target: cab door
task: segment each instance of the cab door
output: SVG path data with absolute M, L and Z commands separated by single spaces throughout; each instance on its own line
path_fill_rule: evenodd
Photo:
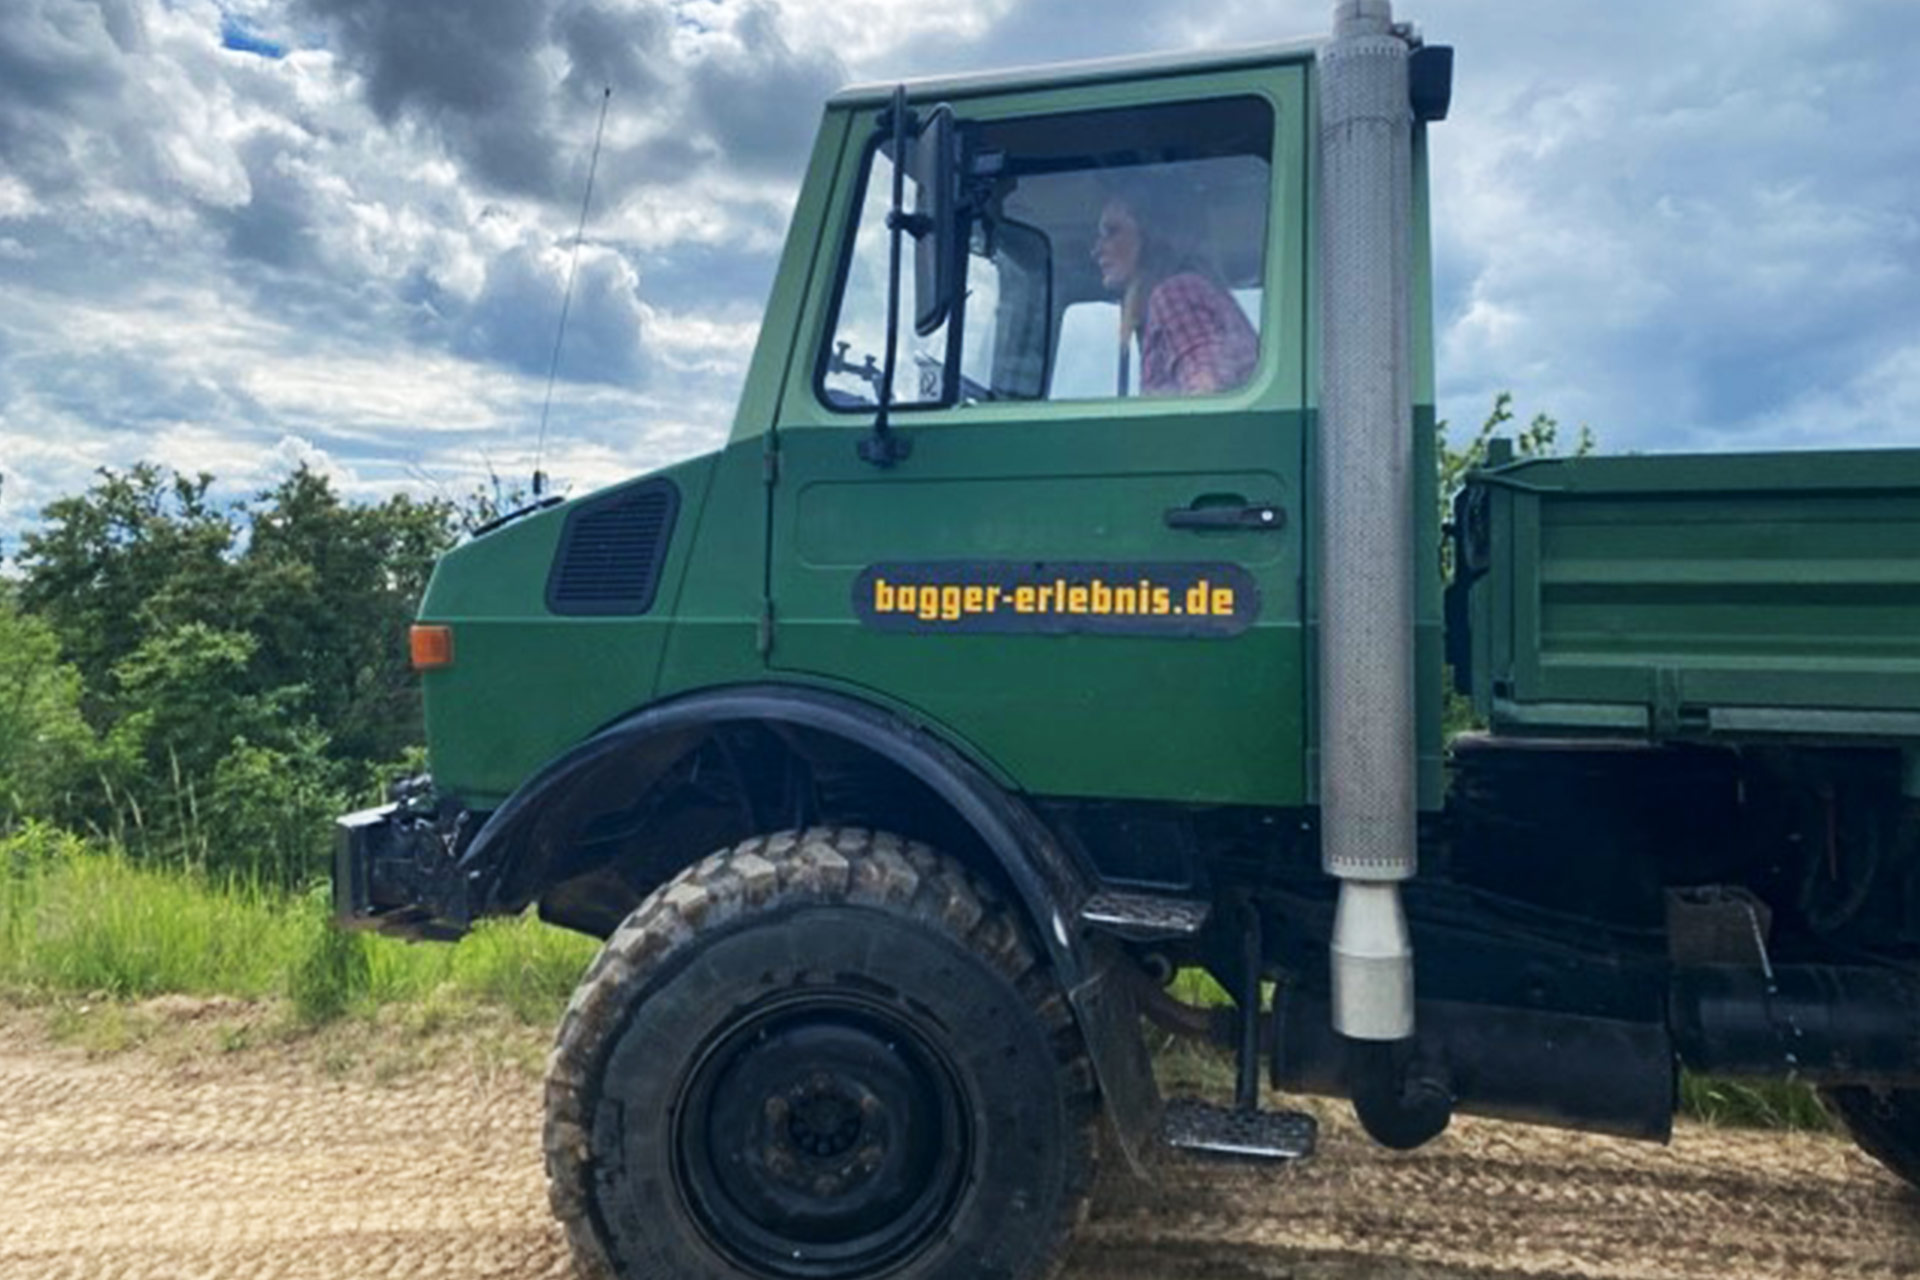
M 874 127 L 885 103 L 860 104 L 778 413 L 770 543 L 771 667 L 792 678 L 848 687 L 930 725 L 1031 794 L 1297 806 L 1306 800 L 1304 254 L 1304 65 L 1281 65 L 1174 80 L 952 101 L 970 146 L 975 218 L 963 305 L 939 332 L 915 339 L 906 298 L 891 423 L 906 455 L 883 467 L 863 457 L 883 366 L 890 161 Z M 1098 252 L 1103 213 L 1121 196 L 1152 208 L 1155 230 L 1185 255 L 1162 254 L 1153 284 L 1243 315 L 1258 353 L 1217 388 L 1189 394 L 1166 385 L 1167 327 L 1123 336 L 1126 297 Z

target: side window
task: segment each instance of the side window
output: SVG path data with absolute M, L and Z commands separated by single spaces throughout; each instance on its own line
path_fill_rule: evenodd
M 893 166 L 890 157 L 877 147 L 870 150 L 855 237 L 841 289 L 833 336 L 822 362 L 821 393 L 827 405 L 838 408 L 869 408 L 877 403 L 885 364 L 890 240 L 886 224 L 892 198 Z M 893 404 L 904 407 L 941 403 L 952 320 L 928 337 L 915 336 L 911 319 L 912 253 L 910 240 L 903 250 L 904 272 L 900 349 L 895 360 Z
M 1247 383 L 1260 363 L 1274 127 L 1272 108 L 1263 98 L 1236 98 L 964 124 L 972 161 L 970 238 L 964 299 L 945 328 L 921 339 L 903 322 L 893 401 L 904 408 L 998 400 L 1079 400 L 1129 396 L 1191 396 L 1229 392 Z M 873 148 L 828 347 L 821 353 L 818 391 L 828 406 L 858 411 L 875 405 L 884 357 L 891 164 L 883 151 Z

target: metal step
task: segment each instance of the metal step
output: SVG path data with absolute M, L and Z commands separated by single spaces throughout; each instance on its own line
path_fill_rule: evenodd
M 1128 941 L 1139 942 L 1164 941 L 1192 937 L 1205 927 L 1212 905 L 1206 900 L 1142 893 L 1102 892 L 1088 899 L 1081 907 L 1079 917 L 1081 923 Z
M 1317 1121 L 1309 1114 L 1286 1111 L 1244 1111 L 1186 1099 L 1175 1099 L 1166 1104 L 1162 1128 L 1163 1139 L 1173 1148 L 1215 1156 L 1257 1161 L 1290 1161 L 1306 1158 L 1314 1152 L 1317 1141 Z

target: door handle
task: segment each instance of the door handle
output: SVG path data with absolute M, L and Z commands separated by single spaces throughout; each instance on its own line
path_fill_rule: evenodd
M 1284 529 L 1286 523 L 1285 510 L 1276 504 L 1253 503 L 1249 504 L 1169 508 L 1164 515 L 1167 527 L 1186 529 L 1218 529 L 1260 531 L 1278 531 Z

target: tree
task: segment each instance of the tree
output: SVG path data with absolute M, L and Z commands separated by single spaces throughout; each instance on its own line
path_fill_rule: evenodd
M 207 775 L 236 739 L 276 743 L 289 737 L 287 710 L 302 694 L 298 687 L 280 688 L 264 694 L 253 690 L 246 674 L 257 643 L 249 634 L 193 622 L 152 636 L 114 668 L 117 717 L 113 733 L 137 745 L 145 762 L 154 772 L 196 779 Z
M 62 819 L 114 834 L 134 852 L 292 884 L 323 869 L 328 815 L 347 803 L 346 786 L 399 761 L 423 737 L 417 684 L 407 662 L 405 631 L 435 561 L 455 535 L 453 504 L 397 498 L 369 506 L 345 502 L 325 476 L 303 466 L 246 502 L 221 506 L 210 497 L 213 480 L 143 463 L 126 471 L 102 470 L 87 492 L 48 505 L 42 529 L 24 538 L 17 612 L 0 621 L 0 694 L 33 681 L 11 722 L 0 706 L 1 765 L 18 800 L 0 799 L 0 823 L 13 811 L 43 813 L 51 782 L 13 762 L 4 749 L 47 738 L 20 725 L 58 722 L 77 750 L 36 757 L 69 785 Z
M 251 691 L 246 675 L 256 642 L 245 633 L 192 622 L 151 636 L 113 668 L 113 721 L 94 760 L 102 791 L 91 820 L 143 857 L 175 857 L 204 867 L 211 861 L 203 807 L 212 794 L 216 767 L 239 744 L 247 742 L 287 743 L 296 729 L 287 711 L 300 691 L 288 688 L 263 694 Z
M 303 466 L 247 506 L 251 536 L 238 562 L 237 619 L 259 643 L 249 666 L 252 683 L 260 690 L 300 687 L 294 706 L 328 729 L 333 758 L 390 762 L 423 736 L 418 688 L 407 658 L 406 632 L 437 557 L 452 543 L 453 516 L 449 505 L 397 496 L 377 505 L 345 504 L 325 477 Z
M 452 504 L 395 497 L 376 505 L 346 504 L 323 475 L 303 466 L 247 503 L 222 508 L 210 498 L 211 476 L 186 476 L 143 462 L 124 472 L 104 468 L 89 491 L 48 505 L 43 528 L 23 539 L 21 606 L 47 621 L 85 682 L 84 709 L 97 730 L 105 732 L 119 715 L 114 672 L 148 642 L 193 624 L 250 638 L 246 669 L 231 675 L 241 691 L 263 697 L 297 689 L 288 706 L 327 726 L 333 759 L 395 759 L 422 735 L 417 685 L 406 662 L 405 631 L 436 559 L 451 543 L 456 520 Z
M 209 500 L 210 475 L 188 477 L 145 462 L 123 472 L 104 467 L 87 493 L 57 500 L 43 510 L 44 527 L 22 538 L 20 607 L 49 623 L 65 656 L 78 668 L 86 687 L 85 710 L 97 728 L 104 725 L 111 670 L 153 634 L 193 622 L 217 627 L 227 623 L 235 584 L 231 555 L 237 532 L 231 515 Z
M 1485 463 L 1490 444 L 1515 417 L 1512 409 L 1513 393 L 1504 390 L 1497 393 L 1493 404 L 1483 424 L 1464 448 L 1455 450 L 1447 442 L 1448 422 L 1438 422 L 1441 518 L 1443 523 L 1450 517 L 1453 500 L 1463 486 L 1469 472 Z M 1542 411 L 1514 435 L 1515 452 L 1520 457 L 1553 456 L 1559 452 L 1559 420 Z M 1571 456 L 1587 456 L 1596 448 L 1596 439 L 1590 426 L 1582 424 L 1575 439 Z

